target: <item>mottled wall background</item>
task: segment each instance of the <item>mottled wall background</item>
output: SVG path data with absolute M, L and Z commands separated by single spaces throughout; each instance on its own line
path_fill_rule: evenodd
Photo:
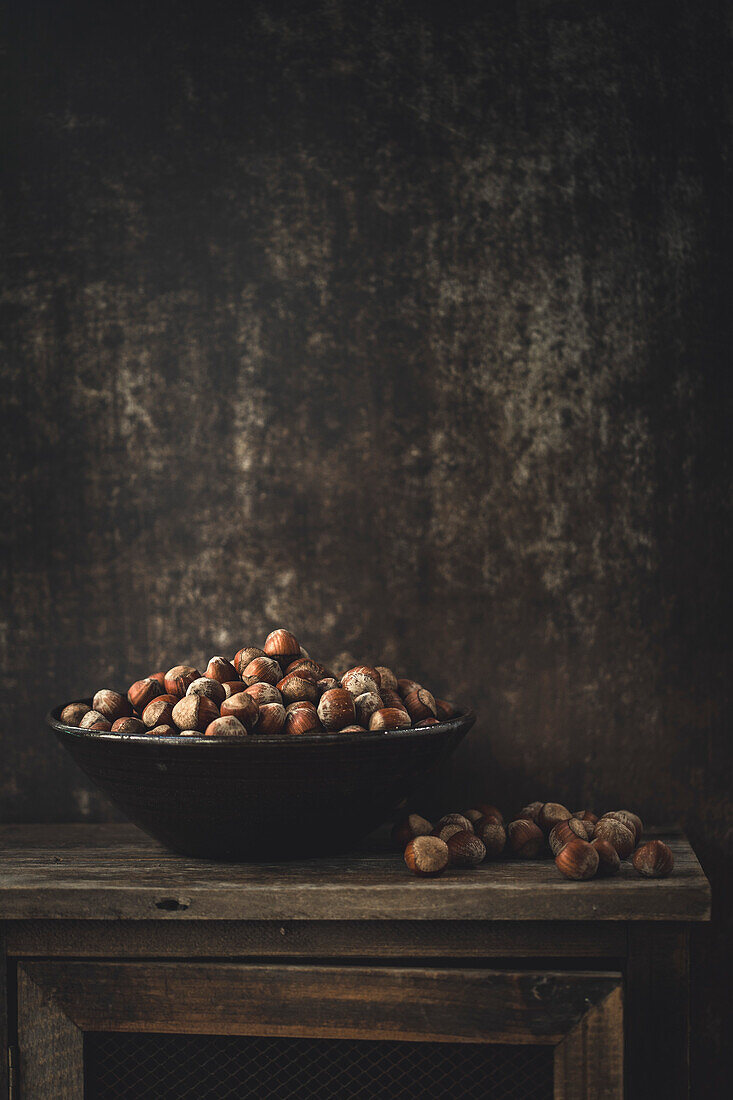
M 646 818 L 684 823 L 713 881 L 717 924 L 695 935 L 695 1073 L 709 1073 L 730 1018 L 730 986 L 719 977 L 731 929 L 730 589 L 731 263 L 731 5 L 718 3 L 526 2 L 436 5 L 422 3 L 60 4 L 11 1 L 8 27 L 10 92 L 4 123 L 3 443 L 1 816 L 9 821 L 114 817 L 42 726 L 49 704 L 127 682 L 151 669 L 233 650 L 284 623 L 316 654 L 379 658 L 475 705 L 481 719 L 442 784 L 446 804 L 485 794 L 511 807 L 550 795 L 574 805 L 638 807 Z

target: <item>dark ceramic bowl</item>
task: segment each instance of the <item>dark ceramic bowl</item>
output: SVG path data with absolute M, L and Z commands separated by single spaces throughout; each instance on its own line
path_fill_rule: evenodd
M 196 857 L 251 860 L 325 855 L 347 849 L 387 820 L 430 770 L 443 763 L 475 722 L 473 711 L 431 727 L 382 733 L 254 736 L 233 740 L 198 737 L 131 736 L 78 729 L 59 722 L 63 704 L 48 713 L 47 721 L 75 761 L 132 822 L 171 849 Z

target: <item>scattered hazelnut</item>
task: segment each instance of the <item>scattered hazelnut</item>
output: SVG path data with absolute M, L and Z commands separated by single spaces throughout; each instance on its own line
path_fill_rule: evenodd
M 166 695 L 162 695 L 152 700 L 145 708 L 142 713 L 142 720 L 145 726 L 149 729 L 162 724 L 171 724 L 173 709 L 176 704 L 172 696 Z
M 469 820 L 474 826 L 483 819 L 485 815 L 479 809 L 471 809 L 464 811 L 463 816 Z
M 409 842 L 416 837 L 430 834 L 432 830 L 432 824 L 425 818 L 417 814 L 411 814 L 394 825 L 391 834 L 391 840 L 394 847 L 403 851 Z
M 317 681 L 317 687 L 319 694 L 319 698 L 327 691 L 340 688 L 340 683 L 335 677 L 326 676 Z
M 445 870 L 449 862 L 449 849 L 445 842 L 436 837 L 430 836 L 417 836 L 407 844 L 404 854 L 404 860 L 410 871 L 419 876 L 426 877 L 436 876 Z
M 561 821 L 569 819 L 572 815 L 564 806 L 558 803 L 547 802 L 543 804 L 537 815 L 536 823 L 544 832 L 549 834 L 553 827 Z
M 633 812 L 626 810 L 617 810 L 602 815 L 602 819 L 612 818 L 622 821 L 633 832 L 636 846 L 640 842 L 643 831 L 643 826 L 641 818 Z
M 423 719 L 435 718 L 437 714 L 437 710 L 434 697 L 427 689 L 421 688 L 411 692 L 404 697 L 404 706 L 413 722 Z
M 142 711 L 149 702 L 154 698 L 165 693 L 165 687 L 157 678 L 149 677 L 137 681 L 130 686 L 127 693 L 129 702 L 137 711 Z
M 492 821 L 503 825 L 504 819 L 502 812 L 497 807 L 490 804 L 478 803 L 476 809 L 483 814 L 484 818 L 488 821 Z
M 593 834 L 593 827 L 590 828 L 590 834 L 585 823 L 571 817 L 564 821 L 559 822 L 550 832 L 548 839 L 551 852 L 555 857 L 567 843 L 574 839 L 579 839 L 587 842 Z
M 458 712 L 454 704 L 446 700 L 435 698 L 435 700 L 437 715 L 441 722 L 446 721 L 454 717 Z
M 535 801 L 522 808 L 516 819 L 525 819 L 536 823 L 538 815 L 544 804 L 541 802 Z
M 361 694 L 355 697 L 355 711 L 358 722 L 367 727 L 372 714 L 377 710 L 382 709 L 383 705 L 380 695 L 376 692 L 369 691 Z
M 598 816 L 588 810 L 583 810 L 573 814 L 574 817 L 589 824 L 594 827 L 598 820 Z
M 388 688 L 386 689 L 381 689 L 379 693 L 385 708 L 402 709 L 407 715 L 407 711 L 401 696 L 396 692 Z
M 398 691 L 398 681 L 393 671 L 389 668 L 385 666 L 375 666 L 375 669 L 379 675 L 380 679 L 379 680 L 380 689 L 387 688 Z
M 453 824 L 457 825 L 462 829 L 471 832 L 473 831 L 473 826 L 470 820 L 462 814 L 451 812 L 441 817 L 436 824 L 436 829 L 444 826 Z
M 288 704 L 295 701 L 304 700 L 310 701 L 315 703 L 319 698 L 316 682 L 298 672 L 288 674 L 276 684 L 284 702 Z
M 484 845 L 487 859 L 495 859 L 502 853 L 505 847 L 507 836 L 506 831 L 503 825 L 493 822 L 483 822 L 475 827 L 475 832 Z
M 286 669 L 286 675 L 295 672 L 301 672 L 301 674 L 308 674 L 315 682 L 327 676 L 327 670 L 317 662 L 308 657 L 301 656 L 289 664 Z
M 534 822 L 524 818 L 519 818 L 509 823 L 507 827 L 507 842 L 511 853 L 519 858 L 528 859 L 539 857 L 545 846 L 545 838 L 543 832 Z
M 79 728 L 84 729 L 102 731 L 106 732 L 111 730 L 111 724 L 105 716 L 94 710 L 88 710 L 83 716 L 79 723 Z
M 639 847 L 634 853 L 632 859 L 632 865 L 637 872 L 646 877 L 666 877 L 672 872 L 674 864 L 673 854 L 668 846 L 660 840 L 652 840 Z
M 555 863 L 559 871 L 567 878 L 575 880 L 587 880 L 595 875 L 599 866 L 599 853 L 590 843 L 577 839 L 568 842 L 555 857 Z
M 598 874 L 604 876 L 608 876 L 618 873 L 620 866 L 620 859 L 616 850 L 608 840 L 600 839 L 592 839 L 591 844 L 597 852 L 599 857 Z
M 422 685 L 414 680 L 403 678 L 397 680 L 397 689 L 401 697 L 404 699 L 406 695 L 412 692 L 421 689 Z
M 318 715 L 314 708 L 297 707 L 289 712 L 286 710 L 284 716 L 284 733 L 291 735 L 301 735 L 313 732 L 322 732 L 322 727 Z
M 172 721 L 178 729 L 192 729 L 202 733 L 213 720 L 219 716 L 219 711 L 214 702 L 205 696 L 195 695 L 187 695 L 176 704 L 172 711 Z
M 147 728 L 141 720 L 137 718 L 128 716 L 117 719 L 111 726 L 111 731 L 124 734 L 142 734 L 148 732 Z
M 415 720 L 411 723 L 414 728 L 422 728 L 440 724 L 439 720 L 433 716 L 428 718 L 420 718 Z
M 165 692 L 180 698 L 184 696 L 190 683 L 201 677 L 201 673 L 196 669 L 190 666 L 181 665 L 177 665 L 168 670 L 165 675 Z
M 210 659 L 204 675 L 209 678 L 217 681 L 222 684 L 236 679 L 238 675 L 237 671 L 232 663 L 222 656 L 215 656 Z
M 115 691 L 107 689 L 101 689 L 93 696 L 92 708 L 103 715 L 112 723 L 119 718 L 130 716 L 132 712 L 131 705 L 125 696 Z
M 248 687 L 257 682 L 269 682 L 274 686 L 279 682 L 282 677 L 282 671 L 278 662 L 268 657 L 257 657 L 250 662 L 244 669 L 241 674 L 242 678 Z
M 261 658 L 266 656 L 265 651 L 257 647 L 244 647 L 237 652 L 234 657 L 232 662 L 237 674 L 240 678 L 244 670 L 251 662 L 257 658 Z
M 472 832 L 461 830 L 449 837 L 446 842 L 448 847 L 450 864 L 456 867 L 477 867 L 485 858 L 487 853 L 483 842 Z
M 446 842 L 455 834 L 468 831 L 459 824 L 455 823 L 449 823 L 441 826 L 437 824 L 430 835 L 437 837 Z
M 222 685 L 225 693 L 225 698 L 229 698 L 233 695 L 245 690 L 246 686 L 243 681 L 238 679 L 233 681 L 228 681 Z
M 365 733 L 369 731 L 365 727 L 358 724 L 353 724 L 342 728 L 341 733 Z
M 357 666 L 345 672 L 341 679 L 341 687 L 351 692 L 355 697 L 368 692 L 378 693 L 381 682 L 380 674 L 376 669 L 370 666 Z
M 248 731 L 240 721 L 235 717 L 231 715 L 217 717 L 204 729 L 205 736 L 232 737 L 237 737 L 246 736 Z
M 382 708 L 373 712 L 369 720 L 369 731 L 387 731 L 408 728 L 411 726 L 411 721 L 407 712 L 399 708 Z
M 60 720 L 63 724 L 79 728 L 82 717 L 92 709 L 88 704 L 82 703 L 72 703 L 65 707 L 60 714 Z
M 347 689 L 337 688 L 325 692 L 320 699 L 317 710 L 318 716 L 325 730 L 335 732 L 354 722 L 355 716 L 354 697 Z
M 161 671 L 150 674 L 149 678 L 156 680 L 160 685 L 163 690 L 165 690 L 165 673 Z
M 293 634 L 282 628 L 278 628 L 270 633 L 265 641 L 263 648 L 266 655 L 280 662 L 290 663 L 301 654 L 301 647 Z
M 233 716 L 249 730 L 252 729 L 257 720 L 258 706 L 253 697 L 245 692 L 241 692 L 223 701 L 220 711 L 222 717 Z
M 258 734 L 277 734 L 282 731 L 285 721 L 285 709 L 280 703 L 274 702 L 269 703 L 264 703 L 259 707 L 256 724 L 254 730 Z
M 247 695 L 251 696 L 259 707 L 272 703 L 283 705 L 283 699 L 278 689 L 269 683 L 259 682 L 249 686 L 245 689 L 243 684 L 240 684 L 239 691 L 244 690 Z
M 594 838 L 608 840 L 617 851 L 621 859 L 627 859 L 631 854 L 634 848 L 634 832 L 618 818 L 601 818 L 596 825 L 594 831 Z
M 162 724 L 145 731 L 148 736 L 176 736 L 178 732 L 176 728 L 169 724 Z
M 227 696 L 223 683 L 207 676 L 203 676 L 193 681 L 189 685 L 186 692 L 187 695 L 203 695 L 209 698 L 218 706 L 224 701 Z

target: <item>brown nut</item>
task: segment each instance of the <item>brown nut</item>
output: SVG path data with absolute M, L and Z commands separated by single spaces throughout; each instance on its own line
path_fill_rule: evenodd
M 278 662 L 268 657 L 257 657 L 250 662 L 241 673 L 242 678 L 248 687 L 257 682 L 267 682 L 276 685 L 282 677 L 282 671 Z
M 127 698 L 118 692 L 108 689 L 101 689 L 94 695 L 91 708 L 104 715 L 111 723 L 122 717 L 129 717 L 132 713 L 132 708 Z
M 286 674 L 297 671 L 307 675 L 316 682 L 327 675 L 327 671 L 324 666 L 308 657 L 301 656 L 289 664 L 285 670 Z
M 344 727 L 338 732 L 341 733 L 365 733 L 369 731 L 365 727 L 355 723 L 351 725 Z
M 192 681 L 189 685 L 186 692 L 187 695 L 203 695 L 209 698 L 219 707 L 227 696 L 223 683 L 209 677 L 205 676 Z
M 446 721 L 456 716 L 458 713 L 456 706 L 451 702 L 436 697 L 435 700 L 437 716 L 441 722 Z
M 398 681 L 393 671 L 388 666 L 374 666 L 379 676 L 380 689 L 387 688 L 391 689 L 396 692 L 398 691 Z
M 477 810 L 482 813 L 482 814 L 487 821 L 492 821 L 495 823 L 503 824 L 504 820 L 502 812 L 494 805 L 483 803 L 478 803 L 475 808 Z
M 618 873 L 620 866 L 620 858 L 615 848 L 611 845 L 609 841 L 602 839 L 594 839 L 590 842 L 597 852 L 599 857 L 598 875 L 607 876 Z
M 651 840 L 640 847 L 633 853 L 632 864 L 637 872 L 646 877 L 666 877 L 672 872 L 674 865 L 673 855 L 669 847 L 663 842 L 659 840 Z
M 81 720 L 92 708 L 88 704 L 82 703 L 72 703 L 64 707 L 60 715 L 60 722 L 67 725 L 79 728 Z
M 172 708 L 172 721 L 178 729 L 196 730 L 200 733 L 204 732 L 209 724 L 219 716 L 219 710 L 213 701 L 204 696 L 196 695 L 187 695 Z
M 257 658 L 261 658 L 266 656 L 265 651 L 257 647 L 243 647 L 234 656 L 232 663 L 236 671 L 237 676 L 241 676 L 245 669 L 251 662 Z
M 379 672 L 371 666 L 357 666 L 344 673 L 341 679 L 341 687 L 349 691 L 356 697 L 367 692 L 378 693 L 380 688 L 381 680 Z
M 425 818 L 417 814 L 411 814 L 394 824 L 391 834 L 391 842 L 395 848 L 403 851 L 409 842 L 416 837 L 430 834 L 432 830 L 432 824 Z
M 369 691 L 361 694 L 355 697 L 355 710 L 357 721 L 362 725 L 367 727 L 372 714 L 383 707 L 382 701 L 380 695 L 376 692 Z
M 643 826 L 641 818 L 633 812 L 626 810 L 620 810 L 616 811 L 612 811 L 603 815 L 601 819 L 613 818 L 622 821 L 631 830 L 634 835 L 636 845 L 638 845 L 641 839 L 643 831 Z
M 562 821 L 568 819 L 572 816 L 570 811 L 565 807 L 558 803 L 547 802 L 543 804 L 537 815 L 536 822 L 539 827 L 547 834 L 558 824 Z
M 587 842 L 593 835 L 593 827 L 588 828 L 585 823 L 572 817 L 557 824 L 551 831 L 548 838 L 549 844 L 552 853 L 555 857 L 567 843 L 574 839 L 579 839 Z
M 138 718 L 128 716 L 117 719 L 111 726 L 111 731 L 122 734 L 140 734 L 147 733 L 148 730 L 144 723 Z
M 435 699 L 427 689 L 421 688 L 407 694 L 404 699 L 404 705 L 413 723 L 422 719 L 436 718 L 437 714 Z
M 594 831 L 594 838 L 608 840 L 617 851 L 621 859 L 627 859 L 631 854 L 634 848 L 634 832 L 618 818 L 601 818 L 596 825 Z
M 476 834 L 484 845 L 487 859 L 495 859 L 502 853 L 505 847 L 507 838 L 506 831 L 503 825 L 493 822 L 482 822 L 475 827 Z
M 171 695 L 162 695 L 152 700 L 145 708 L 142 713 L 142 720 L 145 726 L 149 729 L 162 724 L 172 724 L 172 713 L 177 701 Z
M 464 811 L 462 816 L 468 819 L 474 827 L 475 825 L 483 820 L 485 815 L 479 809 L 469 809 Z
M 290 632 L 282 628 L 278 628 L 270 633 L 265 641 L 263 648 L 266 655 L 282 663 L 283 661 L 288 664 L 301 655 L 301 648 L 295 636 Z
M 541 829 L 531 820 L 520 818 L 509 823 L 507 827 L 507 841 L 510 852 L 516 857 L 526 859 L 537 858 L 545 848 L 545 838 Z
M 473 831 L 473 826 L 470 820 L 465 816 L 456 812 L 452 812 L 442 816 L 436 823 L 436 828 L 441 828 L 446 825 L 451 824 L 458 824 L 462 830 Z
M 146 734 L 149 736 L 175 736 L 178 734 L 178 730 L 173 726 L 169 724 L 162 724 L 150 729 L 146 729 Z
M 79 724 L 79 728 L 106 732 L 111 730 L 111 724 L 105 716 L 94 710 L 88 710 L 81 719 Z
M 325 730 L 335 732 L 355 722 L 355 716 L 354 697 L 347 689 L 340 688 L 327 691 L 322 695 L 317 708 L 318 716 Z
M 264 703 L 259 707 L 256 724 L 253 731 L 258 734 L 279 734 L 283 729 L 286 717 L 284 708 L 281 703 L 274 702 L 269 703 Z
M 524 819 L 532 821 L 536 823 L 538 815 L 544 804 L 543 802 L 534 801 L 522 808 L 522 809 L 515 819 Z
M 225 693 L 225 698 L 229 698 L 233 695 L 245 690 L 246 686 L 243 681 L 238 679 L 236 680 L 227 682 L 222 685 Z
M 283 699 L 278 689 L 269 683 L 259 682 L 249 686 L 245 689 L 242 684 L 239 691 L 244 690 L 246 694 L 252 697 L 259 707 L 273 703 L 283 705 Z
M 132 684 L 128 690 L 127 696 L 130 703 L 137 711 L 142 711 L 152 699 L 165 693 L 165 687 L 157 678 L 149 677 L 137 681 Z
M 404 705 L 402 698 L 399 694 L 388 688 L 386 689 L 381 689 L 379 693 L 385 708 L 391 708 L 402 709 L 407 713 L 406 707 Z
M 401 697 L 404 699 L 406 695 L 413 691 L 419 690 L 422 686 L 421 684 L 411 679 L 403 678 L 397 681 L 398 686 L 397 689 Z
M 583 810 L 573 814 L 574 817 L 589 824 L 594 827 L 598 820 L 598 817 L 592 812 L 588 810 Z
M 433 829 L 431 835 L 439 838 L 447 842 L 454 834 L 461 832 L 468 832 L 460 824 L 454 823 L 448 823 L 443 825 L 436 825 Z
M 399 708 L 382 708 L 373 712 L 369 720 L 369 731 L 386 731 L 397 730 L 411 727 L 411 721 L 407 712 Z
M 149 674 L 151 675 L 148 678 L 155 680 L 160 684 L 161 688 L 165 691 L 165 672 L 161 671 Z
M 555 864 L 559 871 L 567 878 L 574 880 L 587 880 L 595 875 L 599 866 L 599 853 L 590 843 L 576 839 L 567 843 L 555 857 Z
M 168 670 L 165 675 L 165 692 L 181 698 L 186 694 L 187 689 L 191 682 L 201 677 L 201 673 L 196 669 L 191 666 L 177 665 Z
M 326 691 L 340 688 L 340 682 L 335 677 L 327 676 L 317 681 L 317 687 L 319 694 L 319 699 Z
M 428 718 L 423 718 L 417 719 L 411 723 L 414 728 L 422 728 L 440 724 L 438 719 L 434 717 L 430 717 Z
M 296 701 L 305 700 L 315 703 L 320 698 L 315 681 L 297 672 L 288 674 L 276 684 L 285 705 Z
M 322 727 L 318 715 L 314 708 L 308 707 L 297 707 L 289 712 L 285 710 L 283 732 L 289 735 L 301 735 L 314 732 L 322 732 Z
M 449 862 L 449 849 L 445 842 L 436 837 L 430 836 L 418 836 L 409 842 L 404 853 L 404 859 L 408 868 L 413 874 L 423 877 L 430 877 L 438 875 L 445 870 Z
M 222 717 L 229 716 L 235 717 L 250 731 L 253 727 L 257 720 L 258 706 L 253 697 L 245 692 L 241 692 L 223 701 L 220 711 Z
M 237 671 L 232 663 L 222 656 L 214 656 L 209 661 L 204 675 L 209 678 L 217 681 L 222 684 L 237 679 L 238 675 Z
M 452 835 L 446 842 L 449 850 L 449 859 L 451 866 L 460 867 L 477 867 L 486 857 L 486 849 L 480 838 L 473 833 L 465 830 L 460 830 Z
M 238 719 L 231 715 L 217 717 L 207 726 L 204 732 L 206 736 L 229 737 L 227 738 L 246 736 L 248 732 L 244 726 Z

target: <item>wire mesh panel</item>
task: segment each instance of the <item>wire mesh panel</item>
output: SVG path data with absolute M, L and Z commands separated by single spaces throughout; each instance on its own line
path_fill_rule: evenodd
M 389 1098 L 424 1100 L 551 1100 L 553 1092 L 553 1056 L 551 1047 L 452 1043 L 377 1041 L 221 1036 L 191 1036 L 107 1033 L 86 1035 L 86 1100 L 200 1100 L 312 1098 L 339 1100 Z

